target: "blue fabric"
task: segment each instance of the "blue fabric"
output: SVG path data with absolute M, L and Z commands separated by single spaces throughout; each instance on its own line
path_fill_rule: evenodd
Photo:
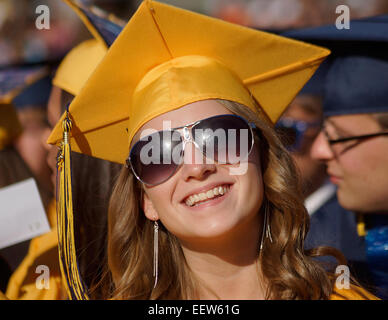
M 321 246 L 328 246 L 333 247 L 341 251 L 347 259 L 347 265 L 349 266 L 351 274 L 366 288 L 372 293 L 377 294 L 376 286 L 367 262 L 366 251 L 366 245 L 364 237 L 357 236 L 357 227 L 356 214 L 341 207 L 338 202 L 336 195 L 334 195 L 313 214 L 310 219 L 310 228 L 305 241 L 305 249 L 309 249 Z M 334 258 L 325 256 L 316 259 L 321 262 L 330 270 L 337 266 L 337 262 Z
M 378 42 L 388 42 L 388 15 L 383 15 L 364 19 L 350 20 L 350 29 L 337 29 L 335 24 L 332 24 L 318 27 L 302 29 L 290 30 L 281 34 L 284 36 L 306 41 L 313 40 L 317 40 L 324 41 L 328 40 L 343 41 L 355 41 Z
M 357 231 L 357 223 L 355 213 L 346 210 L 339 205 L 336 195 L 334 195 L 313 214 L 310 219 L 310 228 L 305 243 L 305 248 L 309 249 L 318 246 L 330 246 L 336 248 L 342 252 L 349 261 L 355 261 L 366 262 L 365 245 L 364 238 L 358 236 Z
M 306 84 L 302 89 L 299 94 L 306 94 L 322 96 L 324 95 L 324 87 L 326 75 L 328 71 L 330 64 L 328 60 L 325 60 L 320 66 L 309 81 Z
M 107 46 L 110 47 L 111 45 L 120 33 L 122 31 L 123 27 L 109 20 L 103 18 L 82 7 L 80 7 L 80 9 L 85 15 L 99 33 L 104 40 Z
M 338 202 L 336 195 L 334 195 L 313 214 L 310 219 L 310 228 L 305 241 L 305 249 L 310 249 L 319 246 L 331 246 L 341 251 L 347 259 L 351 272 L 360 283 L 381 299 L 388 300 L 388 215 L 366 215 L 365 219 L 367 227 L 367 233 L 366 237 L 360 237 L 357 233 L 357 227 L 356 214 L 341 207 Z M 337 262 L 333 259 L 325 257 L 318 260 L 331 264 Z
M 21 109 L 28 106 L 31 107 L 46 107 L 50 94 L 52 86 L 52 81 L 51 76 L 47 76 L 32 84 L 25 89 L 17 96 L 13 99 L 13 104 L 17 109 Z
M 29 79 L 30 79 L 41 72 L 46 68 L 40 65 L 38 66 L 19 66 L 11 67 L 4 69 L 0 69 L 0 99 L 7 95 L 11 94 L 15 90 L 19 90 L 29 85 Z
M 368 267 L 369 267 L 374 282 L 378 288 L 377 295 L 383 299 L 388 300 L 388 220 L 388 216 L 374 216 L 373 226 L 369 229 L 365 238 L 366 242 Z
M 343 56 L 335 59 L 327 73 L 323 106 L 325 116 L 365 113 L 384 112 L 388 112 L 388 62 L 384 60 L 363 56 Z
M 318 27 L 286 31 L 281 35 L 327 47 L 332 51 L 332 55 L 326 60 L 328 72 L 325 77 L 326 81 L 324 92 L 324 116 L 349 114 L 383 112 L 388 112 L 388 15 L 373 17 L 350 21 L 350 29 L 337 29 L 334 24 Z

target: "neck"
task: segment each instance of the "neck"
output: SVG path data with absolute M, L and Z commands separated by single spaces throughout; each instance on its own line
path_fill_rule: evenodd
M 210 240 L 208 239 L 200 241 L 181 241 L 182 247 L 188 265 L 198 283 L 196 299 L 221 299 L 225 300 L 246 299 L 264 299 L 264 283 L 263 278 L 258 267 L 259 245 L 261 228 L 258 217 L 254 223 L 250 222 L 250 228 L 241 228 L 238 230 L 228 232 L 226 236 Z

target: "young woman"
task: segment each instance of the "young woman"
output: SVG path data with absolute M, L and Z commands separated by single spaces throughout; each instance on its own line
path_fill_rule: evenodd
M 184 163 L 172 173 L 162 171 L 173 171 L 165 164 L 166 168 L 148 167 L 132 162 L 132 169 L 123 168 L 112 197 L 109 215 L 110 223 L 109 237 L 110 265 L 116 288 L 114 297 L 134 299 L 186 298 L 205 299 L 262 299 L 266 298 L 289 299 L 323 299 L 329 297 L 333 288 L 333 284 L 326 272 L 303 251 L 303 243 L 308 227 L 308 216 L 304 207 L 298 182 L 293 163 L 269 125 L 246 107 L 238 103 L 224 100 L 205 100 L 196 102 L 157 117 L 146 123 L 135 136 L 131 154 L 136 158 L 138 134 L 146 128 L 162 129 L 164 120 L 170 120 L 173 127 L 181 127 L 198 121 L 206 129 L 216 130 L 249 129 L 249 122 L 256 127 L 248 137 L 250 146 L 246 173 L 241 175 L 230 175 L 230 167 L 237 164 L 197 163 L 190 158 L 200 151 L 191 143 L 186 144 L 184 152 Z M 156 284 L 153 275 L 153 231 L 156 221 L 159 225 L 159 253 L 158 278 Z
M 108 219 L 108 272 L 112 277 L 112 290 L 105 297 L 117 299 L 334 299 L 334 279 L 312 257 L 332 253 L 341 260 L 341 254 L 324 247 L 305 253 L 303 244 L 308 227 L 308 220 L 293 162 L 274 132 L 273 124 L 327 54 L 327 50 L 234 25 L 152 1 L 144 1 L 136 13 L 122 32 L 50 136 L 49 143 L 60 145 L 64 129 L 60 168 L 62 205 L 59 211 L 60 219 L 66 226 L 70 212 L 68 145 L 75 151 L 124 164 L 111 198 Z M 69 281 L 69 297 L 84 298 L 82 283 L 76 274 L 74 254 L 65 250 L 73 246 L 63 227 L 60 236 L 64 251 L 62 263 L 65 275 Z M 348 297 L 362 297 L 349 290 Z

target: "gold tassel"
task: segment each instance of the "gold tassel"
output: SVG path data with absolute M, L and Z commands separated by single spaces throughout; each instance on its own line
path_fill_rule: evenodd
M 57 162 L 59 180 L 57 183 L 57 207 L 59 256 L 60 266 L 66 289 L 69 299 L 74 300 L 89 300 L 85 287 L 80 275 L 77 261 L 74 234 L 74 220 L 73 211 L 72 192 L 71 169 L 71 159 L 70 134 L 72 126 L 68 111 L 66 111 L 66 117 L 63 122 L 63 140 Z
M 365 237 L 366 235 L 365 222 L 363 214 L 359 213 L 358 215 L 357 213 L 357 232 L 360 237 Z

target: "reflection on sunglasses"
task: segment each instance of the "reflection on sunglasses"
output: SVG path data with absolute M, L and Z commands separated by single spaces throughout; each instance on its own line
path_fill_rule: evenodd
M 180 127 L 171 129 L 171 121 L 164 121 L 162 131 L 158 131 L 150 129 L 143 132 L 139 141 L 132 147 L 128 161 L 128 165 L 130 165 L 134 174 L 139 180 L 148 185 L 154 185 L 162 183 L 172 176 L 179 166 L 183 163 L 185 146 L 190 142 L 201 152 L 195 154 L 195 159 L 185 159 L 185 163 L 190 164 L 204 164 L 204 158 L 206 164 L 212 164 L 216 162 L 220 164 L 245 164 L 243 169 L 234 170 L 231 174 L 245 174 L 248 157 L 252 149 L 254 140 L 252 129 L 254 125 L 247 122 L 244 118 L 231 114 L 211 117 Z

